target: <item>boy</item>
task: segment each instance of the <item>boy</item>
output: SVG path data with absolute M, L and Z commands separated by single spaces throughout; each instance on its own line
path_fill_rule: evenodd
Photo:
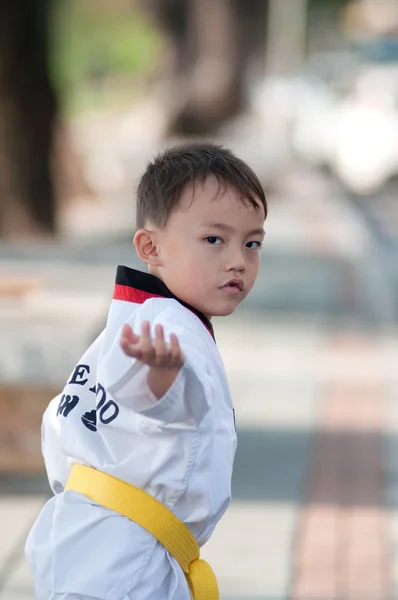
M 250 291 L 257 277 L 267 206 L 263 188 L 253 171 L 227 149 L 208 143 L 193 143 L 168 149 L 148 166 L 139 184 L 137 198 L 137 227 L 134 242 L 138 256 L 147 264 L 148 274 L 119 266 L 114 293 L 105 330 L 83 356 L 72 373 L 62 394 L 51 402 L 43 418 L 42 445 L 50 485 L 55 495 L 44 507 L 28 537 L 25 551 L 35 573 L 36 600 L 183 600 L 219 597 L 211 570 L 197 558 L 197 546 L 205 544 L 228 505 L 236 441 L 233 407 L 222 361 L 215 344 L 211 317 L 231 314 Z

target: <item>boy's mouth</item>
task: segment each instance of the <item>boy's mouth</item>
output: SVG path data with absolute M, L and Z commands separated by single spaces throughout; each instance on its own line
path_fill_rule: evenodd
M 236 293 L 242 292 L 244 288 L 244 284 L 242 279 L 236 278 L 234 278 L 229 281 L 220 288 L 224 290 L 231 294 Z

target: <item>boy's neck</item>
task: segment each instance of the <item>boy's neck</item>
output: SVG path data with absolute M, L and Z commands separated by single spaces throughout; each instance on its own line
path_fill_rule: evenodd
M 149 274 L 156 277 L 163 282 L 170 291 L 173 294 L 177 297 L 179 296 L 178 295 L 174 293 L 174 291 L 170 288 L 169 287 L 162 277 L 157 268 L 147 264 L 147 270 L 148 274 Z M 212 317 L 212 315 L 203 315 L 209 320 L 207 321 L 211 321 Z M 195 310 L 199 310 L 196 307 L 192 306 Z

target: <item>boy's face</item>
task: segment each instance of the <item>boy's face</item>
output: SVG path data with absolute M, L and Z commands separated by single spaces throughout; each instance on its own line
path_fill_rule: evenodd
M 159 261 L 159 266 L 149 267 L 149 271 L 163 280 L 172 293 L 201 312 L 209 318 L 213 316 L 224 316 L 232 313 L 248 294 L 254 285 L 258 273 L 260 258 L 260 250 L 264 235 L 263 226 L 265 214 L 261 202 L 257 211 L 248 201 L 245 205 L 239 198 L 239 193 L 232 186 L 220 187 L 215 177 L 210 177 L 203 183 L 196 183 L 193 190 L 191 185 L 183 192 L 179 207 L 170 217 L 165 227 L 156 231 L 156 243 Z

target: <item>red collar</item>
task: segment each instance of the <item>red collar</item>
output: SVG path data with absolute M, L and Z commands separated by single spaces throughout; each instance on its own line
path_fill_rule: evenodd
M 144 303 L 147 299 L 159 297 L 175 299 L 181 304 L 195 314 L 200 319 L 215 340 L 213 327 L 209 319 L 203 314 L 174 295 L 160 279 L 153 275 L 123 266 L 118 265 L 117 271 L 113 299 L 128 301 L 140 304 Z

